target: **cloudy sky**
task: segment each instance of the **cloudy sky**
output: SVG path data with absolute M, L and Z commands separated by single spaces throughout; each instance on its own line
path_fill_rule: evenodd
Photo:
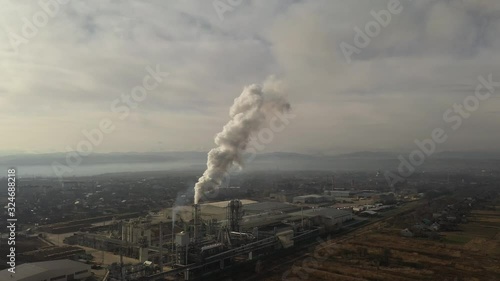
M 364 150 L 381 151 L 413 150 L 415 139 L 429 138 L 434 128 L 443 128 L 450 137 L 438 150 L 500 150 L 500 85 L 489 99 L 485 99 L 454 132 L 443 118 L 445 112 L 474 94 L 480 76 L 500 82 L 500 0 L 402 0 L 397 13 L 373 36 L 365 46 L 355 45 L 356 27 L 363 31 L 375 19 L 370 11 L 388 10 L 389 0 L 310 1 L 302 0 L 205 1 L 123 0 L 71 0 L 67 3 L 45 0 L 38 2 L 51 4 L 48 10 L 34 0 L 11 0 L 3 3 L 0 13 L 0 127 L 3 131 L 0 140 L 0 153 L 28 152 L 32 153 L 63 152 L 73 148 L 83 138 L 82 131 L 95 129 L 103 118 L 109 118 L 116 127 L 94 151 L 99 152 L 208 150 L 213 147 L 213 137 L 227 121 L 229 108 L 244 86 L 265 81 L 272 74 L 285 82 L 287 95 L 296 116 L 282 132 L 276 134 L 265 150 L 333 154 Z M 170 73 L 123 121 L 110 105 L 143 81 L 148 67 Z M 344 54 L 346 45 L 357 47 L 348 60 Z

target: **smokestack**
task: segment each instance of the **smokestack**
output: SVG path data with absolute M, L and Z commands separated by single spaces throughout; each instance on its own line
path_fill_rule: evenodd
M 194 231 L 193 236 L 195 243 L 199 241 L 201 228 L 201 216 L 200 205 L 196 204 L 194 204 L 193 207 L 193 233 Z
M 240 96 L 234 100 L 234 104 L 230 107 L 229 114 L 230 119 L 221 132 L 216 135 L 215 140 L 216 147 L 211 150 L 208 154 L 207 169 L 199 179 L 195 186 L 195 192 L 194 203 L 198 204 L 204 192 L 218 188 L 231 167 L 235 165 L 241 168 L 243 164 L 242 158 L 243 154 L 247 147 L 251 134 L 256 133 L 262 126 L 268 117 L 273 113 L 282 113 L 290 110 L 290 105 L 281 93 L 281 84 L 272 77 L 265 82 L 263 87 L 254 84 L 244 88 Z
M 230 232 L 231 231 L 241 232 L 240 231 L 240 222 L 243 216 L 243 206 L 241 201 L 237 199 L 236 199 L 229 201 L 227 208 L 227 214 L 226 216 Z

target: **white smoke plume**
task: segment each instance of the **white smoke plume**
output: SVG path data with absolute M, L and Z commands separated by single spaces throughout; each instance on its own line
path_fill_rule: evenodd
M 215 140 L 216 147 L 211 150 L 208 154 L 207 169 L 199 179 L 195 186 L 195 192 L 194 203 L 197 204 L 202 197 L 203 192 L 207 192 L 219 187 L 225 175 L 232 166 L 235 165 L 241 168 L 243 164 L 242 156 L 247 146 L 251 135 L 260 129 L 270 115 L 274 112 L 284 112 L 290 110 L 290 105 L 284 96 L 282 83 L 272 77 L 264 83 L 263 87 L 255 84 L 245 87 L 240 96 L 234 100 L 234 102 L 229 111 L 230 120 L 223 128 L 221 132 L 216 135 Z

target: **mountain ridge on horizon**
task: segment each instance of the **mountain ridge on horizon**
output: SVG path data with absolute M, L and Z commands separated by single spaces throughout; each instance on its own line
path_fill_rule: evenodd
M 197 170 L 202 171 L 206 169 L 207 153 L 193 151 L 189 152 L 174 152 L 96 153 L 82 158 L 81 163 L 72 165 L 67 162 L 65 153 L 15 155 L 6 157 L 0 157 L 0 167 L 6 169 L 15 167 L 19 174 L 26 175 L 55 176 L 55 167 L 68 166 L 70 171 L 64 176 L 90 176 L 111 173 L 179 170 Z M 258 153 L 255 157 L 249 154 L 244 155 L 244 165 L 242 172 L 280 170 L 297 171 L 301 170 L 348 171 L 376 171 L 397 170 L 401 163 L 397 156 L 401 155 L 407 160 L 410 153 L 402 154 L 383 152 L 360 152 L 330 156 L 326 155 L 316 155 L 287 152 Z M 439 152 L 425 159 L 423 164 L 415 168 L 422 171 L 460 171 L 473 169 L 488 170 L 497 170 L 500 165 L 500 153 L 489 153 L 486 159 L 484 153 Z
M 87 164 L 102 164 L 125 163 L 147 163 L 170 162 L 189 160 L 198 161 L 207 157 L 207 152 L 197 151 L 166 151 L 162 152 L 123 152 L 93 153 L 87 156 L 81 156 L 86 160 Z M 377 151 L 361 151 L 357 152 L 329 155 L 324 155 L 290 152 L 266 152 L 257 154 L 259 158 L 268 160 L 274 158 L 281 160 L 288 160 L 341 159 L 396 159 L 400 155 L 407 158 L 410 153 L 383 152 Z M 0 156 L 0 165 L 45 165 L 50 164 L 55 161 L 63 162 L 68 152 L 57 152 L 55 153 L 25 154 L 17 154 L 4 156 Z M 429 158 L 444 159 L 500 159 L 500 152 L 450 151 L 441 151 L 427 157 Z

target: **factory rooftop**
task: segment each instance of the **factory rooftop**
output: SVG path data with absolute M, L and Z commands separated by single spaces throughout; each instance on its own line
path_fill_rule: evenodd
M 288 213 L 293 211 L 300 210 L 300 207 L 295 206 L 295 205 L 277 202 L 260 202 L 258 203 L 251 204 L 243 206 L 246 213 L 260 213 L 268 211 L 280 211 Z
M 227 201 L 220 201 L 216 202 L 206 203 L 201 204 L 201 208 L 205 207 L 206 206 L 210 206 L 223 208 L 227 207 L 230 201 L 229 200 Z M 240 199 L 242 200 L 238 200 L 244 205 L 246 205 L 258 203 L 259 202 L 251 200 L 245 199 Z
M 301 211 L 291 213 L 289 214 L 293 217 L 302 217 L 300 216 L 309 217 L 321 216 L 324 217 L 337 218 L 345 216 L 349 216 L 352 215 L 351 212 L 335 209 L 337 208 L 318 208 L 316 209 L 309 209 Z
M 65 276 L 72 276 L 73 280 L 79 280 L 90 276 L 90 266 L 82 263 L 66 259 L 64 260 L 47 261 L 43 262 L 27 263 L 16 266 L 15 273 L 11 273 L 7 269 L 0 271 L 0 280 L 5 281 L 28 281 L 51 280 L 69 280 Z

